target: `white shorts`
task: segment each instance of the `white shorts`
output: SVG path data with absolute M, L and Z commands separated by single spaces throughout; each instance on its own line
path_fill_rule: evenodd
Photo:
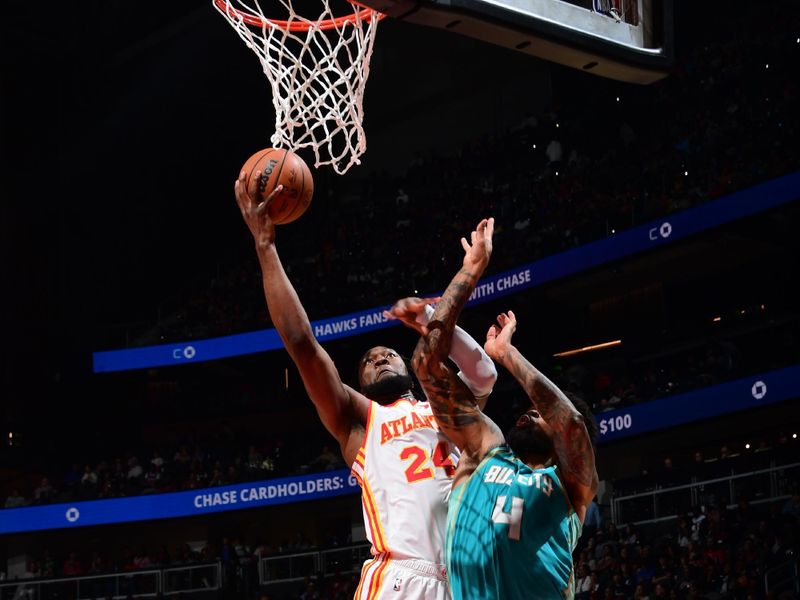
M 450 600 L 445 566 L 421 560 L 408 559 L 400 560 L 377 556 L 365 562 L 362 570 L 360 583 L 355 595 L 355 600 L 386 600 L 390 599 L 405 600 Z

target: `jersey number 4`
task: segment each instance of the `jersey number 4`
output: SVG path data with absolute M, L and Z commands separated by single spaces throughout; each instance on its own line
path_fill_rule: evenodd
M 506 500 L 506 496 L 499 496 L 496 501 L 492 516 L 492 522 L 499 524 L 504 524 L 509 525 L 508 534 L 509 539 L 520 541 L 521 531 L 521 524 L 523 513 L 524 503 L 523 499 L 516 496 L 512 497 L 512 504 L 510 514 L 503 510 Z
M 435 477 L 434 476 L 434 471 L 429 465 L 430 459 L 426 450 L 419 446 L 409 446 L 402 449 L 399 456 L 401 460 L 406 461 L 411 460 L 411 463 L 405 471 L 406 479 L 410 483 Z M 441 441 L 437 445 L 433 453 L 432 460 L 433 466 L 444 469 L 446 475 L 451 478 L 455 470 L 455 466 L 449 456 L 447 442 Z

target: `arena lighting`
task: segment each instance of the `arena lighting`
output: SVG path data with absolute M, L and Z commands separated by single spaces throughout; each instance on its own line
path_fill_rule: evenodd
M 618 102 L 620 102 L 620 98 L 618 95 L 616 98 L 617 103 Z
M 750 449 L 750 444 L 748 443 L 745 444 L 745 449 Z
M 714 322 L 720 322 L 722 318 L 719 316 L 712 318 L 713 323 Z
M 623 342 L 619 339 L 611 341 L 566 351 L 554 354 L 553 357 L 566 357 L 585 352 L 603 349 L 619 345 Z

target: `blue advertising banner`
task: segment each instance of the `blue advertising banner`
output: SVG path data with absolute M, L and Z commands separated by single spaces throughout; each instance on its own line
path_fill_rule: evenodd
M 599 443 L 609 442 L 628 437 L 739 411 L 755 408 L 800 397 L 800 365 L 788 367 L 682 394 L 662 398 L 648 402 L 595 415 L 598 427 Z
M 482 280 L 472 295 L 468 306 L 490 301 L 640 252 L 650 250 L 708 229 L 800 199 L 800 171 L 753 187 L 617 234 Z M 267 351 L 282 348 L 282 343 L 275 329 L 257 331 L 197 341 L 97 352 L 93 353 L 93 369 L 95 373 L 120 371 L 207 361 Z M 322 342 L 365 333 L 398 324 L 383 317 L 381 312 L 389 306 L 384 306 L 312 322 L 315 336 Z
M 190 491 L 121 498 L 0 510 L 0 535 L 41 530 L 88 526 L 201 515 L 216 512 L 269 506 L 360 493 L 360 488 L 348 469 L 323 473 Z
M 269 506 L 360 493 L 360 488 L 348 469 L 331 472 L 182 492 L 0 510 L 0 535 L 32 531 L 195 516 L 217 512 Z M 700 420 L 789 400 L 800 396 L 800 364 L 683 394 L 668 397 L 596 415 L 600 443 L 612 442 L 624 438 Z

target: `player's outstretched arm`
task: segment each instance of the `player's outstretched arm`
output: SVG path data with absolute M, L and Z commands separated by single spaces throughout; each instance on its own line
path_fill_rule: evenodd
M 511 342 L 517 323 L 514 313 L 510 311 L 498 316 L 498 325 L 493 325 L 488 331 L 485 349 L 492 358 L 506 368 L 520 383 L 543 418 L 552 429 L 554 449 L 572 504 L 582 521 L 585 516 L 586 508 L 595 496 L 598 484 L 594 450 L 583 416 L 561 390 L 527 360 Z
M 293 361 L 299 370 L 306 389 L 325 427 L 339 442 L 346 461 L 352 462 L 361 440 L 351 440 L 351 431 L 365 423 L 368 400 L 360 394 L 343 383 L 331 358 L 316 340 L 306 313 L 283 268 L 275 246 L 275 228 L 267 212 L 268 203 L 283 187 L 279 186 L 261 203 L 257 188 L 261 173 L 257 172 L 251 178 L 251 189 L 246 189 L 246 173 L 242 172 L 235 186 L 235 194 L 242 216 L 254 238 L 262 274 L 264 291 L 270 316 Z
M 487 265 L 492 252 L 493 219 L 484 219 L 471 234 L 471 243 L 462 238 L 465 255 L 462 266 L 448 286 L 426 327 L 427 333 L 420 338 L 412 358 L 412 366 L 426 393 L 438 422 L 443 431 L 462 450 L 473 453 L 480 453 L 488 443 L 483 434 L 497 429 L 492 422 L 483 415 L 473 393 L 445 362 L 451 350 L 453 335 L 459 314 Z
M 497 380 L 497 372 L 494 362 L 486 353 L 481 344 L 462 328 L 456 325 L 453 334 L 449 357 L 459 369 L 458 376 L 467 386 L 474 396 L 482 411 Z M 429 298 L 407 297 L 396 302 L 388 311 L 384 311 L 385 317 L 402 321 L 405 325 L 418 331 L 423 335 L 427 335 L 428 331 L 427 326 L 435 312 L 432 305 L 440 301 L 441 297 Z

